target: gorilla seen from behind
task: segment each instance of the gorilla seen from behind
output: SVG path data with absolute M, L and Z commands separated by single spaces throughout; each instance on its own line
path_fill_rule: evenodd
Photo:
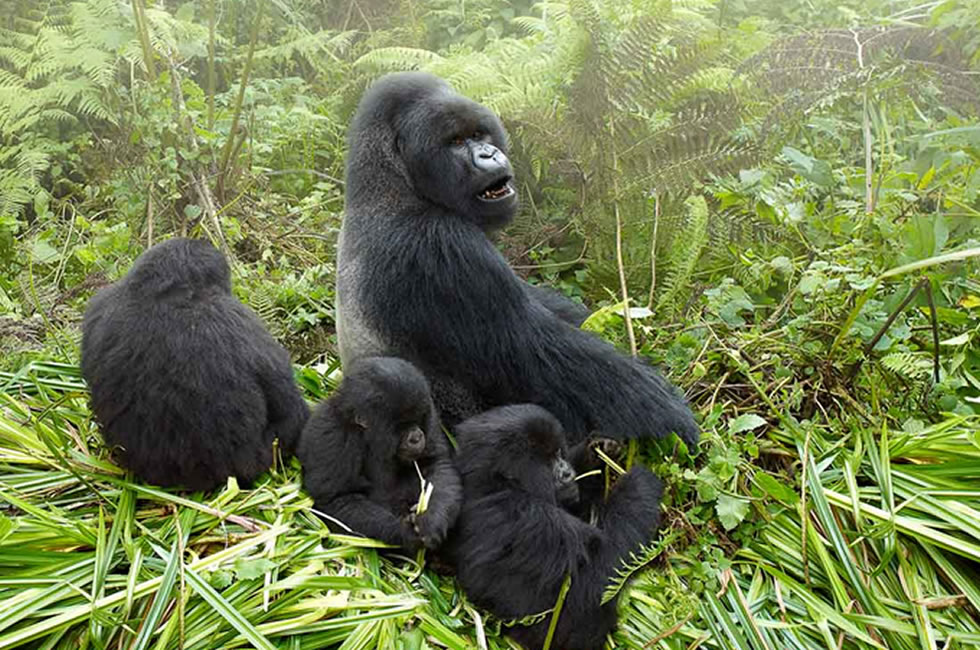
M 584 317 L 571 303 L 526 283 L 515 274 L 487 236 L 511 220 L 518 206 L 511 167 L 505 154 L 507 139 L 499 119 L 487 108 L 459 95 L 440 79 L 424 73 L 398 73 L 381 78 L 363 96 L 351 127 L 346 186 L 346 211 L 338 254 L 338 335 L 343 363 L 368 355 L 395 355 L 415 363 L 429 379 L 443 419 L 451 424 L 486 409 L 510 403 L 533 402 L 554 413 L 576 443 L 592 432 L 617 439 L 676 434 L 691 448 L 698 440 L 698 429 L 682 396 L 649 366 L 620 354 L 611 345 L 575 327 Z
M 421 547 L 438 548 L 458 515 L 462 495 L 458 474 L 452 462 L 448 444 L 435 411 L 426 379 L 416 368 L 399 358 L 366 358 L 349 365 L 340 387 L 327 401 L 317 408 L 304 430 L 297 453 L 304 470 L 304 486 L 314 499 L 318 510 L 350 527 L 355 532 L 413 551 Z M 415 515 L 421 487 L 418 471 L 433 487 L 427 510 Z
M 118 460 L 146 482 L 202 490 L 219 486 L 231 475 L 249 482 L 271 466 L 275 438 L 291 454 L 308 415 L 308 407 L 296 387 L 288 354 L 265 329 L 259 318 L 231 294 L 229 267 L 223 255 L 206 241 L 174 238 L 146 250 L 123 279 L 97 293 L 88 304 L 83 323 L 81 370 L 91 390 L 91 407 L 108 443 L 118 447 Z
M 570 586 L 558 621 L 552 647 L 567 649 L 599 649 L 616 624 L 616 600 L 601 605 L 602 593 L 624 558 L 650 540 L 659 526 L 659 508 L 663 484 L 646 468 L 636 466 L 618 480 L 605 503 L 598 508 L 598 525 L 592 526 L 563 508 L 574 499 L 574 480 L 567 461 L 564 435 L 558 420 L 538 406 L 526 404 L 499 407 L 461 423 L 455 430 L 459 446 L 458 465 L 464 488 L 464 503 L 449 548 L 457 573 L 458 581 L 471 600 L 505 621 L 525 618 L 554 608 L 564 578 L 570 575 Z M 511 626 L 507 633 L 528 649 L 541 648 L 550 622 L 550 615 L 536 624 Z

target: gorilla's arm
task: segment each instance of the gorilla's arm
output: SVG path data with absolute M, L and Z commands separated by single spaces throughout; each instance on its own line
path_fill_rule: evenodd
M 507 490 L 466 502 L 458 524 L 458 545 L 455 559 L 461 584 L 477 603 L 491 610 L 503 619 L 520 618 L 543 611 L 553 606 L 562 583 L 567 575 L 588 562 L 588 548 L 598 543 L 600 532 L 556 506 Z
M 524 283 L 525 288 L 530 298 L 543 306 L 560 319 L 576 327 L 580 327 L 591 314 L 590 310 L 582 304 L 572 301 L 556 290 L 546 287 Z
M 427 374 L 452 377 L 492 406 L 532 401 L 551 411 L 564 425 L 571 442 L 578 442 L 594 429 L 618 439 L 653 435 L 663 437 L 673 430 L 692 448 L 698 438 L 698 429 L 683 397 L 650 366 L 621 354 L 609 344 L 566 323 L 530 297 L 522 282 L 478 227 L 460 219 L 402 217 L 383 226 L 393 231 L 390 236 L 374 238 L 362 257 L 359 301 L 372 327 L 393 343 L 393 352 L 418 362 Z
M 660 506 L 663 490 L 662 482 L 650 471 L 644 467 L 634 466 L 629 472 L 620 478 L 614 487 L 604 507 L 600 510 L 598 525 L 603 531 L 610 543 L 610 551 L 614 554 L 616 562 L 641 545 L 649 543 L 660 524 Z
M 383 506 L 358 493 L 349 493 L 337 497 L 317 508 L 324 513 L 341 521 L 358 534 L 401 547 L 409 551 L 413 551 L 420 547 L 420 539 L 416 534 L 410 521 L 400 518 Z
M 602 532 L 589 547 L 589 560 L 579 565 L 572 575 L 572 581 L 558 625 L 555 638 L 560 647 L 584 648 L 601 646 L 605 635 L 615 627 L 616 601 L 600 605 L 606 587 L 629 552 L 638 550 L 640 546 L 650 542 L 659 525 L 659 506 L 662 494 L 662 484 L 649 470 L 635 466 L 630 472 L 620 478 L 604 508 L 600 511 L 598 527 Z M 516 638 L 538 646 L 544 642 L 548 620 L 514 634 Z M 593 621 L 592 626 L 582 625 L 583 620 Z
M 418 539 L 408 522 L 403 521 L 385 507 L 370 500 L 367 495 L 371 483 L 362 474 L 366 452 L 362 430 L 347 430 L 339 413 L 328 403 L 326 407 L 317 411 L 303 433 L 298 452 L 303 468 L 303 484 L 314 500 L 316 509 L 341 522 L 356 533 L 408 548 L 418 547 Z
M 294 454 L 301 432 L 309 417 L 309 407 L 297 389 L 288 358 L 283 349 L 268 349 L 267 355 L 284 357 L 276 363 L 263 363 L 264 367 L 260 370 L 259 381 L 266 399 L 267 413 L 267 426 L 264 439 L 270 441 L 278 437 L 283 448 L 287 453 Z
M 552 646 L 566 648 L 600 648 L 606 635 L 616 625 L 615 603 L 600 606 L 602 593 L 614 570 L 608 541 L 600 531 L 556 506 L 533 500 L 522 499 L 513 493 L 500 493 L 466 505 L 462 519 L 461 534 L 469 541 L 463 554 L 456 558 L 461 584 L 474 601 L 504 619 L 518 619 L 547 611 L 555 605 L 562 584 L 568 575 L 571 581 Z M 547 633 L 551 617 L 533 625 L 513 627 L 508 633 L 526 648 L 540 648 Z
M 555 289 L 539 285 L 535 285 L 525 282 L 524 288 L 529 298 L 544 307 L 558 318 L 576 327 L 580 327 L 585 320 L 591 315 L 591 311 L 585 306 L 570 299 Z
M 456 520 L 462 503 L 462 486 L 458 472 L 450 456 L 449 447 L 440 426 L 429 427 L 431 440 L 426 443 L 432 446 L 431 454 L 433 458 L 423 471 L 424 477 L 433 484 L 433 492 L 427 509 L 417 520 L 419 534 L 424 544 L 430 548 L 436 548 L 443 542 L 450 528 Z

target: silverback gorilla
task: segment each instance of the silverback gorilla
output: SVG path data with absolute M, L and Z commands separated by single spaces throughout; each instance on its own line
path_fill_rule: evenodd
M 574 445 L 592 432 L 617 439 L 676 434 L 691 448 L 698 440 L 698 428 L 682 396 L 653 369 L 616 351 L 612 346 L 572 325 L 576 318 L 518 277 L 487 236 L 510 221 L 518 207 L 511 167 L 506 156 L 507 138 L 499 119 L 485 107 L 454 92 L 444 81 L 425 73 L 397 73 L 380 78 L 364 95 L 351 125 L 346 181 L 346 212 L 338 255 L 338 336 L 344 364 L 364 356 L 399 356 L 417 365 L 430 380 L 436 404 L 447 425 L 499 404 L 530 402 L 545 407 L 561 421 Z
M 278 437 L 284 449 L 291 453 L 308 416 L 308 408 L 297 389 L 287 352 L 274 340 L 257 317 L 231 294 L 229 268 L 222 254 L 206 241 L 172 238 L 145 251 L 123 279 L 99 292 L 91 301 L 84 316 L 81 367 L 91 391 L 91 406 L 108 444 L 119 447 L 119 460 L 143 480 L 160 485 L 199 489 L 213 489 L 231 475 L 249 482 L 272 465 L 273 440 Z

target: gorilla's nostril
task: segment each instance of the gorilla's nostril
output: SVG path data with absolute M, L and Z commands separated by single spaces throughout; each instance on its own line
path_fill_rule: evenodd
M 419 427 L 414 427 L 408 431 L 405 438 L 408 444 L 412 446 L 421 446 L 424 442 L 424 435 L 422 431 Z

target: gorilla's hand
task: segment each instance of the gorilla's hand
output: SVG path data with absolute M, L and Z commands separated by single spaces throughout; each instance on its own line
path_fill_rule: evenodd
M 619 462 L 623 457 L 626 447 L 622 442 L 594 434 L 571 449 L 570 454 L 570 460 L 577 473 L 581 474 L 592 470 L 601 469 L 605 463 L 598 453 L 600 452 L 612 460 Z
M 420 535 L 418 525 L 418 517 L 414 511 L 402 518 L 401 535 L 401 546 L 407 551 L 414 552 L 423 546 L 424 541 Z
M 434 549 L 439 547 L 444 540 L 448 532 L 448 523 L 444 517 L 441 517 L 430 511 L 427 511 L 414 517 L 414 529 L 421 541 L 427 548 Z

